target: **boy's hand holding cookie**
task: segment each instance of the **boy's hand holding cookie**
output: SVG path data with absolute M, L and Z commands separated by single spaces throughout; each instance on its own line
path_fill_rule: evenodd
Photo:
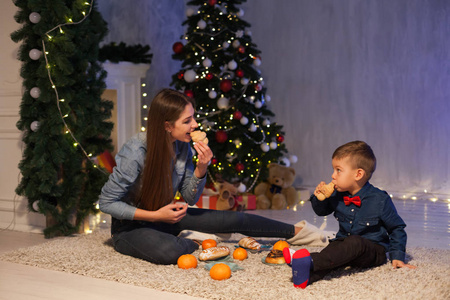
M 334 183 L 330 182 L 329 184 L 327 184 L 323 181 L 319 183 L 314 192 L 314 194 L 318 200 L 322 201 L 329 197 L 333 194 L 335 187 Z

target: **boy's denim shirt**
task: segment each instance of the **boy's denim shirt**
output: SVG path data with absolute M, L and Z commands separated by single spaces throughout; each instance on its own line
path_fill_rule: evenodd
M 114 218 L 122 220 L 133 220 L 136 209 L 133 203 L 139 189 L 140 179 L 140 175 L 144 167 L 145 160 L 147 149 L 145 132 L 141 132 L 130 139 L 121 149 L 115 158 L 116 162 L 116 166 L 105 185 L 103 186 L 99 200 L 99 206 L 101 211 L 110 215 Z M 176 156 L 175 166 L 172 175 L 172 183 L 175 197 L 176 191 L 180 191 L 183 198 L 189 205 L 194 205 L 198 200 L 202 192 L 206 182 L 206 174 L 203 178 L 199 179 L 194 175 L 194 166 L 192 160 L 192 151 L 189 143 L 177 141 L 174 144 L 174 149 Z
M 311 197 L 312 206 L 317 215 L 324 216 L 333 213 L 339 223 L 339 230 L 335 238 L 341 238 L 353 235 L 359 235 L 377 244 L 383 245 L 389 253 L 389 259 L 405 261 L 405 253 L 407 237 L 405 230 L 406 225 L 402 219 L 398 214 L 390 196 L 385 192 L 373 186 L 367 182 L 359 192 L 353 196 L 360 196 L 361 202 L 361 206 L 359 207 L 353 204 L 347 205 L 344 204 L 343 197 L 350 194 L 335 191 L 331 197 L 323 201 L 319 201 L 313 194 Z

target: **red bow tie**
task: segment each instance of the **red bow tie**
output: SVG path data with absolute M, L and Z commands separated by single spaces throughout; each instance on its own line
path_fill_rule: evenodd
M 352 203 L 359 207 L 361 206 L 361 201 L 359 196 L 356 196 L 351 198 L 347 196 L 344 196 L 344 202 L 346 206 L 347 204 L 347 206 L 351 204 Z

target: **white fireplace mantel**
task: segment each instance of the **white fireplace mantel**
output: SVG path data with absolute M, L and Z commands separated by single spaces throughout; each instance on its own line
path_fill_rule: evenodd
M 146 73 L 150 66 L 149 64 L 136 64 L 129 62 L 122 62 L 116 63 L 104 62 L 103 67 L 107 72 L 106 83 L 107 89 L 113 90 L 117 90 L 117 102 L 114 108 L 116 110 L 117 120 L 114 125 L 117 132 L 117 149 L 120 149 L 126 141 L 140 130 L 141 124 L 141 79 L 145 77 Z

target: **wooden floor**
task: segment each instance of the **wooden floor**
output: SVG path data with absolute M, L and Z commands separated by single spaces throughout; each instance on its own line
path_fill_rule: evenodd
M 39 268 L 4 262 L 0 261 L 0 299 L 28 300 L 33 299 L 62 299 L 66 300 L 77 299 L 135 299 L 200 299 L 191 296 L 176 294 L 114 282 L 61 272 L 47 270 Z M 408 242 L 407 247 L 428 247 L 446 249 L 450 249 L 450 202 L 433 202 L 425 200 L 395 200 L 395 204 L 399 213 L 407 224 Z M 326 230 L 337 230 L 337 222 L 331 217 L 317 217 L 312 211 L 310 203 L 298 206 L 295 210 L 279 211 L 248 211 L 254 213 L 293 224 L 304 219 L 313 224 L 320 226 L 323 222 L 327 222 Z M 41 234 L 26 233 L 8 230 L 1 230 L 0 235 L 0 254 L 20 248 L 38 244 L 46 241 Z

